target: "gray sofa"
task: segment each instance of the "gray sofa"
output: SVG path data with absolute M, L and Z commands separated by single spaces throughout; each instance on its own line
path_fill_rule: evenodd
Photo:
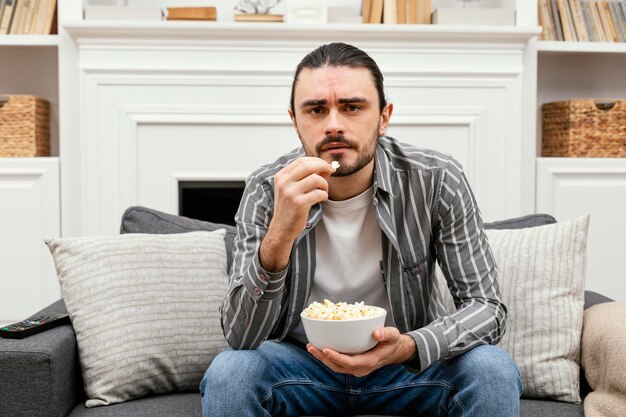
M 201 416 L 199 392 L 169 394 L 143 398 L 108 406 L 88 409 L 84 405 L 84 394 L 74 331 L 71 325 L 64 325 L 20 340 L 0 339 L 0 415 L 7 417 L 147 417 L 184 417 Z M 213 230 L 226 227 L 227 233 L 225 238 L 227 249 L 231 247 L 235 229 L 231 226 L 214 224 L 172 215 L 141 207 L 130 207 L 122 217 L 121 233 L 179 233 L 198 230 Z M 565 417 L 584 416 L 583 405 L 570 404 L 552 401 L 529 399 L 523 398 L 521 402 L 521 417 Z M 529 227 L 556 222 L 553 217 L 546 215 L 533 215 L 484 225 L 488 228 L 514 228 Z M 612 300 L 602 295 L 591 292 L 585 292 L 585 308 Z M 59 300 L 36 314 L 44 314 L 65 312 L 64 300 Z M 590 390 L 581 374 L 581 393 L 583 397 Z

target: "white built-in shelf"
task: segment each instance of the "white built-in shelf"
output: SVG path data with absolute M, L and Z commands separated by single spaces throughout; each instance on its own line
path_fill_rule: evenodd
M 51 46 L 55 47 L 59 45 L 58 35 L 0 35 L 0 46 Z
M 414 39 L 418 41 L 427 41 L 456 42 L 489 41 L 495 43 L 517 42 L 526 40 L 542 31 L 540 27 L 465 25 L 429 25 L 371 24 L 301 24 L 254 22 L 200 22 L 178 21 L 115 21 L 93 20 L 64 21 L 64 28 L 76 38 L 105 37 L 117 38 L 132 37 L 153 37 L 184 38 L 188 37 L 213 39 L 225 36 L 231 38 L 256 38 L 260 32 L 267 41 L 301 38 L 310 40 L 310 33 L 314 31 L 319 39 L 337 40 L 344 36 L 348 36 L 353 39 L 399 40 Z
M 626 53 L 626 43 L 622 42 L 617 43 L 595 42 L 575 42 L 553 41 L 538 41 L 538 49 L 539 53 L 582 53 L 586 54 L 591 53 Z

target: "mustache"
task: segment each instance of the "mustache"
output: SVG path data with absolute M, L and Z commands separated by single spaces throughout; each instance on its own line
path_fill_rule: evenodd
M 318 154 L 322 151 L 323 147 L 331 143 L 340 143 L 344 144 L 353 148 L 358 148 L 358 144 L 342 135 L 337 135 L 333 136 L 327 135 L 323 140 L 316 145 L 316 151 Z

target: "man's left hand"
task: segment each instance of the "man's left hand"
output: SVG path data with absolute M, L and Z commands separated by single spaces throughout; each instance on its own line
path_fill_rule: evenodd
M 393 327 L 386 327 L 374 331 L 374 337 L 379 343 L 373 348 L 363 353 L 354 355 L 343 354 L 329 348 L 325 348 L 322 352 L 310 343 L 306 345 L 307 351 L 335 372 L 350 374 L 359 377 L 365 376 L 378 369 L 386 365 L 402 363 L 411 359 L 416 353 L 416 346 L 412 337 L 405 334 L 401 334 L 397 328 Z

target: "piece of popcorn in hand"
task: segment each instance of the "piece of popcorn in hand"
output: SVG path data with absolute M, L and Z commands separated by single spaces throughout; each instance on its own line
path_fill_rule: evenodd
M 332 161 L 330 165 L 333 170 L 334 171 L 335 171 L 340 167 L 340 163 L 338 161 L 334 160 L 335 161 Z

